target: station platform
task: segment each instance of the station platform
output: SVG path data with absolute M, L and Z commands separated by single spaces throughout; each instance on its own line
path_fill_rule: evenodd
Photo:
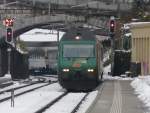
M 143 103 L 139 100 L 137 96 L 134 92 L 134 90 L 130 85 L 131 81 L 129 80 L 105 80 L 102 86 L 101 92 L 99 94 L 97 98 L 97 101 L 94 106 L 90 111 L 89 113 L 146 113 L 150 113 L 150 112 L 148 112 L 148 108 L 145 107 Z

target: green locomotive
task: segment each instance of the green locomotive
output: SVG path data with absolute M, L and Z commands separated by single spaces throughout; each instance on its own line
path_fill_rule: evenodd
M 90 90 L 94 89 L 102 78 L 103 71 L 103 67 L 102 56 L 103 58 L 102 50 L 102 46 L 100 42 L 96 38 L 94 32 L 87 28 L 72 28 L 65 33 L 60 41 L 59 46 L 58 71 L 59 83 L 60 83 L 62 87 L 66 88 L 68 90 Z

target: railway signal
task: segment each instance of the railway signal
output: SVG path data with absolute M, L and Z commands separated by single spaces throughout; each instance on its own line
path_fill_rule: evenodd
M 114 18 L 111 18 L 110 21 L 109 25 L 109 29 L 110 33 L 114 33 L 115 31 L 116 23 Z
M 6 42 L 8 43 L 12 43 L 13 39 L 13 32 L 12 28 L 6 28 Z
M 109 25 L 109 29 L 111 40 L 111 50 L 112 48 L 111 53 L 112 58 L 111 65 L 111 73 L 113 73 L 113 72 L 114 60 L 113 62 L 114 58 L 115 44 L 115 38 L 114 40 L 115 35 L 115 31 L 116 25 L 115 17 L 113 16 L 110 17 Z
M 8 68 L 7 73 L 10 77 L 11 75 L 11 71 L 10 73 L 11 65 L 11 45 L 13 45 L 13 28 L 12 30 L 13 27 L 14 19 L 10 18 L 7 18 L 3 20 L 3 24 L 6 28 L 6 35 L 5 40 L 8 44 L 8 50 L 7 48 L 8 56 Z M 12 97 L 11 103 L 11 107 L 14 107 L 14 97 L 13 93 L 15 92 L 11 93 L 11 99 Z

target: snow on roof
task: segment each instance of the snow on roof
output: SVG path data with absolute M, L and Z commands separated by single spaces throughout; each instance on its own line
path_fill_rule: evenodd
M 57 30 L 53 30 L 43 29 L 36 28 L 34 29 L 33 29 L 21 35 L 20 36 L 20 40 L 34 42 L 32 41 L 37 42 L 48 42 L 57 41 Z M 59 40 L 60 40 L 62 36 L 63 36 L 65 32 L 59 31 Z
M 143 27 L 150 26 L 150 22 L 131 22 L 129 25 L 132 27 L 130 28 L 139 27 Z
M 110 39 L 110 37 L 108 36 L 104 36 L 96 35 L 96 38 L 100 41 L 102 41 Z
M 126 33 L 126 34 L 124 35 L 128 37 L 132 35 L 132 33 Z
M 130 29 L 129 24 L 129 23 L 125 24 L 124 25 L 122 28 L 123 29 Z
M 28 54 L 28 52 L 26 51 L 21 50 L 19 47 L 16 47 L 16 49 L 19 53 L 24 54 Z
M 130 23 L 123 24 L 125 25 L 121 28 L 124 29 L 131 29 L 129 28 L 133 27 L 131 28 L 136 27 L 149 26 L 150 26 L 150 22 L 132 22 Z
M 150 22 L 131 22 L 130 25 L 135 25 L 146 24 L 150 24 Z

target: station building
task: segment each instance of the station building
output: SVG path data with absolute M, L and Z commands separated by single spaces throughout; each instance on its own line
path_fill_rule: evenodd
M 29 60 L 28 58 L 29 64 L 29 69 L 35 69 L 44 68 L 48 68 L 53 69 L 57 67 L 57 54 L 58 50 L 57 41 L 58 41 L 57 36 L 57 31 L 55 30 L 42 29 L 36 28 L 37 29 L 33 29 L 21 35 L 20 36 L 20 40 L 24 41 L 25 44 L 27 49 L 29 52 Z M 59 32 L 59 38 L 61 38 L 64 33 L 65 32 Z
M 132 63 L 139 63 L 141 68 L 141 75 L 149 75 L 150 73 L 150 22 L 135 22 L 130 24 L 132 37 L 131 40 L 132 44 L 131 51 L 132 51 L 131 60 Z

